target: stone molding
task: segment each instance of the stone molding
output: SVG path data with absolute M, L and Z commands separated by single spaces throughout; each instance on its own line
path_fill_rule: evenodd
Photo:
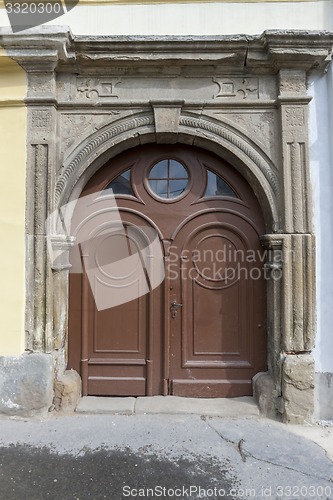
M 65 162 L 63 170 L 57 181 L 55 191 L 55 202 L 57 207 L 66 201 L 66 193 L 71 192 L 77 180 L 78 172 L 80 176 L 91 164 L 96 157 L 96 152 L 103 152 L 112 148 L 115 139 L 120 140 L 122 136 L 135 130 L 139 136 L 141 127 L 144 133 L 147 132 L 146 127 L 152 127 L 156 134 L 163 133 L 157 131 L 152 113 L 143 113 L 133 117 L 126 117 L 122 120 L 105 127 L 91 136 L 88 140 L 81 143 Z M 273 198 L 277 196 L 279 191 L 279 184 L 277 173 L 273 164 L 260 149 L 249 143 L 240 132 L 221 122 L 215 122 L 210 118 L 203 115 L 198 118 L 187 114 L 181 115 L 179 111 L 178 118 L 178 123 L 173 130 L 164 131 L 169 139 L 173 136 L 177 138 L 177 134 L 184 133 L 191 137 L 196 137 L 200 130 L 204 133 L 209 132 L 212 142 L 222 139 L 225 147 L 229 147 L 236 151 L 236 155 L 242 154 L 253 163 L 255 167 L 263 174 L 267 181 L 268 187 L 272 192 L 268 194 Z M 275 214 L 277 207 L 272 207 Z
M 267 285 L 268 377 L 258 377 L 258 392 L 274 389 L 274 400 L 267 394 L 260 394 L 263 405 L 282 414 L 285 421 L 309 420 L 313 411 L 313 366 L 311 354 L 315 337 L 315 242 L 312 225 L 308 153 L 307 107 L 310 99 L 306 92 L 309 71 L 325 71 L 332 57 L 333 33 L 324 32 L 267 31 L 257 36 L 238 35 L 215 37 L 73 37 L 68 28 L 43 27 L 34 31 L 13 35 L 2 29 L 0 43 L 28 73 L 27 105 L 29 125 L 27 141 L 27 304 L 26 309 L 27 349 L 52 353 L 56 375 L 60 381 L 66 369 L 69 253 L 73 241 L 56 222 L 48 231 L 44 225 L 49 215 L 69 201 L 77 199 L 87 181 L 108 159 L 133 146 L 150 142 L 179 142 L 209 149 L 232 164 L 250 183 L 261 204 L 267 227 L 261 243 L 272 252 L 266 265 L 271 271 Z M 46 248 L 46 237 L 51 236 L 51 246 L 57 258 L 51 261 Z M 258 113 L 268 119 L 258 127 Z M 168 93 L 173 82 L 175 78 L 179 84 Z M 283 278 L 275 279 L 280 272 Z
M 0 32 L 0 45 L 7 50 L 7 54 L 21 64 L 27 71 L 40 72 L 57 70 L 67 67 L 72 72 L 82 74 L 90 67 L 111 71 L 112 67 L 126 63 L 127 66 L 142 65 L 145 61 L 154 62 L 162 62 L 179 61 L 206 66 L 214 62 L 223 66 L 225 72 L 230 66 L 235 71 L 244 69 L 245 63 L 247 71 L 255 69 L 260 72 L 271 70 L 294 68 L 308 71 L 314 68 L 324 70 L 331 61 L 333 34 L 326 31 L 314 31 L 268 30 L 259 35 L 193 36 L 73 36 L 69 28 L 65 27 L 42 26 L 21 34 L 12 34 L 10 28 L 2 28 Z

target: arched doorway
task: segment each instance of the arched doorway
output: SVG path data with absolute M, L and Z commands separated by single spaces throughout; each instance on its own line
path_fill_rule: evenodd
M 69 309 L 69 367 L 77 370 L 82 376 L 84 394 L 133 396 L 163 394 L 204 397 L 231 397 L 252 394 L 252 375 L 266 369 L 266 301 L 263 252 L 258 238 L 265 232 L 260 206 L 250 186 L 230 165 L 213 154 L 198 148 L 179 145 L 146 145 L 131 149 L 111 159 L 90 179 L 80 197 L 89 200 L 89 210 L 76 208 L 73 218 L 73 234 L 79 234 L 84 226 L 87 237 L 80 237 L 79 247 L 83 273 L 71 273 Z M 157 261 L 163 264 L 163 276 L 155 277 L 160 271 Z

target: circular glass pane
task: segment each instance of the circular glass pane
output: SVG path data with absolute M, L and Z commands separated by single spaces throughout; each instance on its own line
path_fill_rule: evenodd
M 166 159 L 160 161 L 153 166 L 148 175 L 148 182 L 151 189 L 157 196 L 167 199 L 174 199 L 180 197 L 186 189 L 189 181 L 189 176 L 185 167 L 178 161 L 171 159 Z

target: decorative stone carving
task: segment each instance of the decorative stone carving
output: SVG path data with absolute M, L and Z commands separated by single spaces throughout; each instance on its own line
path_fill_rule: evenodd
M 102 98 L 109 98 L 116 99 L 119 97 L 116 91 L 115 87 L 122 82 L 118 79 L 106 79 L 108 80 L 100 79 L 101 80 L 95 79 L 77 78 L 77 90 L 79 97 L 83 97 L 94 100 Z
M 214 96 L 215 99 L 219 98 L 254 99 L 259 99 L 259 83 L 258 78 L 214 78 L 213 81 L 218 84 L 219 88 L 219 92 Z
M 32 113 L 32 126 L 33 128 L 42 129 L 47 129 L 50 125 L 51 118 L 51 114 L 50 111 L 46 110 L 34 110 Z
M 135 116 L 112 125 L 96 134 L 94 134 L 88 142 L 74 158 L 69 163 L 65 168 L 57 181 L 55 191 L 55 201 L 58 203 L 63 190 L 65 187 L 68 180 L 72 173 L 91 152 L 96 150 L 99 146 L 113 138 L 127 131 L 127 130 L 136 129 L 140 127 L 152 125 L 155 122 L 152 114 L 147 115 Z
M 260 155 L 260 152 L 249 146 L 249 144 L 239 135 L 237 135 L 221 125 L 206 120 L 188 116 L 181 116 L 180 121 L 180 125 L 191 128 L 205 130 L 226 140 L 248 156 L 259 168 L 268 181 L 275 194 L 278 194 L 279 190 L 279 182 L 274 170 L 273 166 L 268 164 L 266 160 Z
M 235 113 L 237 112 L 214 111 L 210 113 L 218 119 L 226 120 L 236 128 L 249 137 L 262 148 L 265 152 L 275 163 L 278 159 L 278 150 L 276 142 L 276 121 L 274 116 L 274 112 L 268 111 L 260 111 L 254 112 L 252 109 L 251 112 Z
M 305 120 L 303 107 L 288 107 L 285 112 L 286 122 L 286 126 L 289 127 L 300 127 L 304 126 Z
M 120 110 L 108 110 L 108 113 L 64 113 L 61 115 L 60 126 L 60 132 L 62 140 L 61 143 L 61 151 L 62 155 L 68 154 L 87 137 L 109 123 L 119 118 L 122 114 Z
M 71 265 L 69 262 L 69 252 L 75 243 L 75 238 L 61 235 L 54 236 L 50 235 L 48 237 L 48 245 L 49 253 L 52 254 L 51 264 L 52 270 L 58 272 L 70 269 Z

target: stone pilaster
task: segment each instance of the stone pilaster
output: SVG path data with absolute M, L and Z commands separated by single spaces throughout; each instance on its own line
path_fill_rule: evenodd
M 314 236 L 307 234 L 278 234 L 274 235 L 266 235 L 261 238 L 262 243 L 268 252 L 269 259 L 266 265 L 271 272 L 267 284 L 268 316 L 268 361 L 269 373 L 274 381 L 275 387 L 273 396 L 277 411 L 283 414 L 284 421 L 297 423 L 308 420 L 313 411 L 313 359 L 311 353 L 313 347 L 315 327 L 314 322 L 315 287 L 315 241 Z M 259 377 L 256 386 L 256 393 L 260 391 Z M 307 403 L 309 410 L 305 410 Z
M 54 205 L 53 196 L 55 177 L 54 173 L 57 160 L 57 130 L 56 93 L 54 62 L 46 59 L 41 66 L 30 61 L 26 65 L 28 81 L 28 90 L 26 101 L 28 108 L 28 127 L 29 131 L 28 142 L 27 169 L 27 209 L 26 228 L 28 247 L 32 253 L 27 255 L 29 262 L 29 268 L 26 279 L 28 294 L 26 313 L 27 348 L 36 351 L 53 352 L 53 338 L 52 311 L 53 307 L 52 292 L 52 276 L 46 242 L 46 225 L 48 216 L 52 213 Z
M 284 235 L 283 253 L 284 257 L 282 312 L 283 321 L 282 325 L 283 337 L 282 347 L 285 352 L 292 353 L 297 353 L 308 352 L 312 350 L 314 343 L 314 315 L 315 293 L 315 240 L 314 236 L 309 234 L 299 235 Z
M 53 351 L 56 375 L 62 376 L 66 368 L 67 360 L 68 330 L 68 292 L 69 274 L 71 266 L 69 259 L 69 253 L 74 244 L 75 238 L 58 235 L 60 236 L 49 236 L 48 241 L 49 249 L 52 256 L 51 260 L 53 283 L 53 329 L 54 333 L 53 340 Z
M 309 172 L 307 152 L 308 134 L 308 127 L 307 106 L 310 99 L 306 94 L 306 74 L 304 70 L 291 70 L 281 69 L 279 75 L 280 93 L 278 99 L 280 109 L 282 152 L 282 168 L 280 172 L 283 189 L 284 206 L 283 231 L 287 233 L 310 233 L 312 229 L 311 212 L 311 197 L 309 179 Z

